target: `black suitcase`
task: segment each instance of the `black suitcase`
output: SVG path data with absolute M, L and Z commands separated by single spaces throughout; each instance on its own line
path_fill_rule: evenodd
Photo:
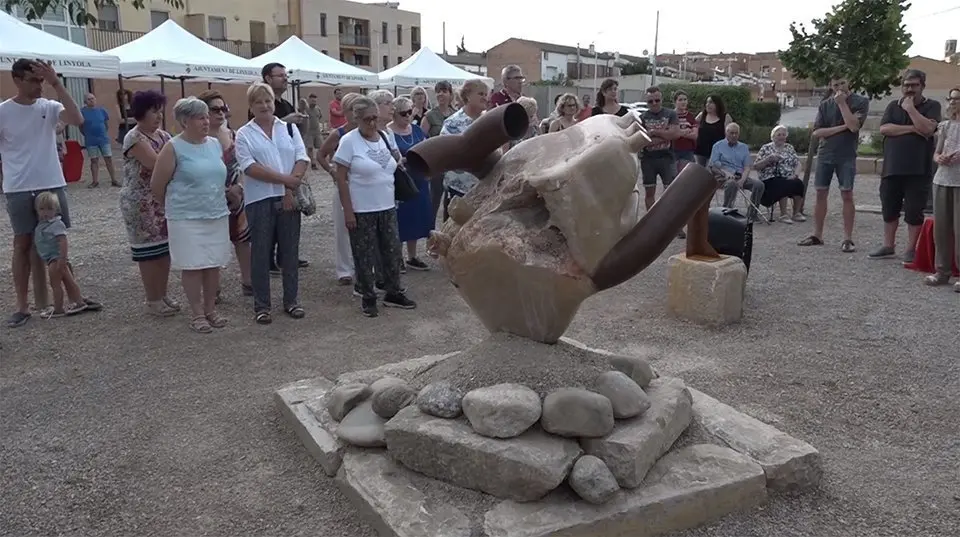
M 747 218 L 735 208 L 714 207 L 709 209 L 708 222 L 708 242 L 719 254 L 734 256 L 741 259 L 749 272 L 751 262 L 753 242 L 753 223 L 748 223 Z

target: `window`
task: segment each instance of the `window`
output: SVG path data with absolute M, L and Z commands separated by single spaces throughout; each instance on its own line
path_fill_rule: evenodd
M 370 63 L 369 57 L 365 55 L 359 54 L 354 55 L 354 65 L 368 66 Z
M 411 40 L 413 44 L 416 44 L 420 42 L 420 28 L 412 25 L 411 30 Z
M 45 25 L 44 30 L 46 32 L 66 40 L 70 39 L 69 29 L 65 26 L 59 25 Z
M 388 57 L 387 55 L 383 55 L 382 58 L 382 69 L 387 69 L 389 66 L 389 62 Z
M 119 31 L 119 15 L 117 6 L 105 4 L 98 7 L 98 28 L 102 30 L 115 31 Z
M 388 37 L 389 29 L 387 21 L 382 23 L 381 34 L 381 43 L 385 43 L 384 44 L 388 43 Z
M 323 49 L 322 51 L 321 49 L 321 53 L 329 56 L 329 53 L 327 49 Z
M 41 18 L 45 21 L 62 22 L 66 22 L 66 18 L 64 8 L 63 6 L 55 7 L 51 6 L 44 14 Z
M 150 13 L 151 24 L 151 28 L 154 29 L 161 25 L 169 19 L 169 13 L 164 11 L 159 11 L 151 10 Z
M 544 60 L 548 60 L 549 58 L 549 54 L 547 51 L 543 51 L 542 53 L 542 57 Z
M 398 56 L 397 59 L 397 63 L 398 65 L 403 62 L 403 58 L 402 56 Z
M 320 17 L 320 34 L 323 38 L 327 36 L 327 29 L 326 25 L 327 21 L 326 14 L 321 12 Z
M 339 57 L 340 61 L 345 61 L 345 55 L 343 51 L 342 50 L 339 54 Z
M 397 34 L 397 42 L 398 46 L 403 44 L 402 33 L 403 29 L 402 25 L 398 24 L 396 28 Z
M 208 38 L 214 40 L 226 40 L 226 19 L 223 17 L 216 17 L 210 16 L 208 19 Z

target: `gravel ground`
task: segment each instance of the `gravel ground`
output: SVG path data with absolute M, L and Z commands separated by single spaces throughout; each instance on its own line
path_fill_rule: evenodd
M 301 251 L 313 264 L 301 274 L 301 296 L 309 317 L 297 322 L 280 316 L 271 327 L 256 326 L 236 284 L 227 283 L 224 311 L 234 321 L 228 328 L 206 337 L 188 332 L 185 316 L 159 320 L 142 315 L 140 282 L 129 256 L 114 189 L 69 188 L 76 227 L 71 233 L 72 255 L 84 292 L 105 301 L 105 311 L 50 321 L 35 319 L 19 330 L 0 329 L 0 400 L 3 404 L 0 425 L 0 536 L 286 536 L 364 537 L 374 535 L 306 452 L 273 404 L 272 393 L 280 385 L 314 375 L 328 376 L 426 354 L 453 351 L 479 341 L 485 332 L 439 271 L 408 274 L 404 279 L 420 308 L 414 311 L 387 310 L 379 319 L 362 318 L 347 289 L 336 285 L 332 273 L 329 181 L 315 178 L 322 199 L 320 216 L 305 222 Z M 759 226 L 743 323 L 723 330 L 710 330 L 668 318 L 664 309 L 665 256 L 636 279 L 587 301 L 567 335 L 590 345 L 616 351 L 656 350 L 662 357 L 654 363 L 663 372 L 682 376 L 688 383 L 817 446 L 824 456 L 825 476 L 821 491 L 796 498 L 776 497 L 767 506 L 681 535 L 722 537 L 960 536 L 960 349 L 960 294 L 922 286 L 920 276 L 891 261 L 868 261 L 865 253 L 880 237 L 880 216 L 858 213 L 858 254 L 840 253 L 839 198 L 832 199 L 826 247 L 802 249 L 794 245 L 811 224 Z M 0 312 L 13 309 L 8 248 L 0 249 Z M 876 179 L 861 178 L 858 200 L 876 204 Z M 6 214 L 0 216 L 0 244 L 10 244 Z M 173 296 L 182 295 L 174 278 Z M 677 241 L 668 254 L 683 249 Z

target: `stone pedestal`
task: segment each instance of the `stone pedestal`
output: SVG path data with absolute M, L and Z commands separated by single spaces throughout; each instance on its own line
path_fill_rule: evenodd
M 689 258 L 683 253 L 668 258 L 668 288 L 667 307 L 672 315 L 702 324 L 719 326 L 739 321 L 742 316 L 747 274 L 746 267 L 739 258 L 727 256 L 715 261 Z

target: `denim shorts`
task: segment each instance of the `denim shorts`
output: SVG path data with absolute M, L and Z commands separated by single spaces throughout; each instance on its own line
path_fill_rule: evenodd
M 112 157 L 112 149 L 111 144 L 107 143 L 100 145 L 89 145 L 85 147 L 87 154 L 88 158 L 108 157 Z
M 817 190 L 828 190 L 832 181 L 834 175 L 836 175 L 839 189 L 841 191 L 853 191 L 854 181 L 856 173 L 856 158 L 851 159 L 844 159 L 837 162 L 818 159 L 816 163 L 814 185 Z

